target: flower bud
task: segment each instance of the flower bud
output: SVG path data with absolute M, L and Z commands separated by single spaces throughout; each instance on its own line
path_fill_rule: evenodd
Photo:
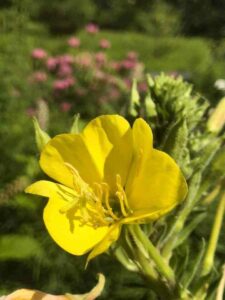
M 212 113 L 207 123 L 208 130 L 213 133 L 219 133 L 222 129 L 225 123 L 225 97 L 223 97 L 218 104 L 215 109 Z
M 137 109 L 140 105 L 140 96 L 138 92 L 137 86 L 137 82 L 138 81 L 134 80 L 133 81 L 131 92 L 131 97 L 129 109 L 129 114 L 134 117 L 136 117 L 138 114 Z
M 34 116 L 33 121 L 35 132 L 35 137 L 37 146 L 39 151 L 42 151 L 44 147 L 50 139 L 49 135 L 44 131 L 40 128 L 38 121 Z

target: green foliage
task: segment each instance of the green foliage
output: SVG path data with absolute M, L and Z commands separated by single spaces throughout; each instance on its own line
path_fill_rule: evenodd
M 208 129 L 207 122 L 209 118 L 208 109 L 209 103 L 194 92 L 192 86 L 180 77 L 174 78 L 162 74 L 155 77 L 147 76 L 150 97 L 155 106 L 156 115 L 145 109 L 145 97 L 142 98 L 136 113 L 141 112 L 151 125 L 156 145 L 171 155 L 181 167 L 188 183 L 189 192 L 183 204 L 174 212 L 152 224 L 151 229 L 147 236 L 154 242 L 155 248 L 154 252 L 150 252 L 150 256 L 158 267 L 148 272 L 146 267 L 139 270 L 147 277 L 151 278 L 155 271 L 162 275 L 161 262 L 159 265 L 157 256 L 151 256 L 151 253 L 160 253 L 163 258 L 162 264 L 166 261 L 175 273 L 175 283 L 179 286 L 173 290 L 172 296 L 168 294 L 167 298 L 187 299 L 191 298 L 195 299 L 207 299 L 213 292 L 218 283 L 218 277 L 212 267 L 217 266 L 218 258 L 214 260 L 215 253 L 210 249 L 216 249 L 217 243 L 214 237 L 220 233 L 222 224 L 217 225 L 217 231 L 212 231 L 210 239 L 214 246 L 209 246 L 209 225 L 207 218 L 208 214 L 206 206 L 210 204 L 205 198 L 211 190 L 221 186 L 221 192 L 214 195 L 210 202 L 218 196 L 224 201 L 223 181 L 224 173 L 224 136 L 223 131 L 212 134 Z M 126 252 L 132 247 L 138 252 L 140 234 L 132 236 L 126 235 L 121 238 L 126 240 L 125 244 L 121 243 L 124 250 L 135 264 L 135 255 Z M 215 212 L 214 218 L 222 218 L 222 208 Z M 151 287 L 156 290 L 156 294 L 165 295 L 163 289 L 158 290 L 150 283 Z M 208 234 L 199 234 L 199 228 L 206 228 Z M 199 249 L 199 254 L 195 255 L 192 250 L 194 246 Z M 153 247 L 146 242 L 145 252 Z M 206 274 L 205 263 L 210 261 Z M 163 274 L 169 285 L 171 281 Z M 221 246 L 219 242 L 217 252 Z M 211 276 L 206 276 L 210 272 Z M 197 241 L 195 236 L 199 237 Z
M 37 17 L 48 25 L 50 30 L 55 33 L 59 33 L 61 32 L 65 33 L 72 32 L 82 27 L 91 20 L 92 20 L 94 16 L 96 11 L 96 7 L 94 1 L 88 0 L 81 0 L 83 1 L 75 0 L 64 0 L 63 2 L 59 0 L 55 1 L 55 0 L 48 1 L 47 6 L 45 0 L 40 0 L 42 1 L 38 1 L 39 6 L 38 8 Z
M 2 235 L 0 238 L 0 259 L 1 261 L 12 260 L 20 260 L 27 259 L 33 257 L 41 258 L 43 254 L 43 252 L 40 245 L 37 241 L 37 240 L 33 238 L 26 235 L 18 235 L 13 234 L 9 235 Z

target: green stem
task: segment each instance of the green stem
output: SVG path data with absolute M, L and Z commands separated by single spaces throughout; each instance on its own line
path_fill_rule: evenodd
M 131 259 L 129 259 L 125 251 L 122 247 L 120 247 L 120 246 L 116 248 L 113 253 L 117 259 L 124 267 L 130 271 L 137 272 L 138 270 L 137 266 L 135 265 Z
M 132 261 L 136 263 L 136 265 L 138 268 L 141 275 L 146 279 L 150 289 L 154 290 L 157 295 L 163 299 L 172 299 L 170 294 L 171 292 L 167 285 L 166 285 L 164 281 L 161 280 L 158 273 L 149 259 L 147 253 L 143 247 L 143 246 L 134 234 L 130 232 L 130 231 L 126 225 L 127 230 L 126 231 L 124 242 L 126 241 L 123 246 L 123 249 L 125 253 L 129 253 L 126 255 L 133 260 Z
M 196 199 L 197 192 L 200 184 L 201 178 L 201 174 L 202 173 L 198 172 L 192 178 L 189 189 L 189 193 L 183 208 L 175 221 L 169 231 L 166 238 L 164 240 L 164 246 L 162 250 L 162 255 L 165 259 L 169 260 L 170 257 L 173 249 L 176 244 L 177 240 L 179 234 L 183 228 L 186 220 L 196 203 L 197 199 L 198 201 L 198 196 Z
M 170 267 L 165 261 L 161 255 L 158 250 L 151 242 L 143 232 L 140 227 L 139 225 L 128 225 L 131 233 L 135 238 L 139 240 L 141 244 L 145 249 L 158 268 L 158 270 L 168 281 L 171 287 L 175 287 L 175 276 L 173 271 Z
M 151 286 L 160 298 L 161 299 L 174 299 L 170 289 L 166 286 L 164 282 L 162 282 L 158 276 L 157 277 L 153 268 L 152 270 L 152 268 L 149 261 L 143 254 L 140 250 L 137 250 L 136 253 L 136 258 L 138 261 L 140 268 L 141 268 L 140 271 L 144 276 L 147 280 Z
M 214 222 L 212 229 L 208 246 L 203 263 L 202 272 L 202 276 L 206 276 L 211 270 L 213 266 L 214 258 L 217 244 L 222 225 L 225 208 L 225 194 L 223 194 L 218 205 Z

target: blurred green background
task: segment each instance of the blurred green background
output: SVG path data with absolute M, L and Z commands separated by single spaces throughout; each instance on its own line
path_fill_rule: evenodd
M 85 292 L 96 283 L 96 274 L 101 271 L 107 276 L 107 284 L 103 299 L 145 299 L 141 280 L 135 274 L 131 274 L 105 255 L 93 261 L 88 269 L 84 271 L 85 258 L 78 258 L 64 252 L 50 239 L 43 225 L 42 212 L 46 200 L 27 196 L 23 192 L 24 187 L 30 182 L 43 177 L 38 166 L 38 153 L 35 143 L 31 116 L 36 116 L 42 127 L 52 135 L 68 131 L 76 113 L 81 113 L 83 122 L 99 114 L 123 111 L 123 107 L 128 99 L 132 78 L 137 77 L 141 94 L 146 91 L 145 73 L 157 74 L 163 71 L 175 77 L 180 74 L 187 80 L 194 85 L 196 90 L 215 105 L 225 92 L 214 85 L 217 80 L 225 78 L 225 1 L 199 0 L 81 0 L 48 0 L 6 0 L 0 2 L 0 138 L 0 205 L 1 212 L 0 239 L 0 295 L 21 287 L 45 290 L 52 293 L 74 292 Z

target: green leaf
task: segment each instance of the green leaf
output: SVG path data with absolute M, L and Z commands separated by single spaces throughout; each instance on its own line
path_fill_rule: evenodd
M 190 235 L 193 231 L 203 220 L 207 215 L 208 214 L 204 212 L 204 213 L 199 214 L 191 220 L 189 224 L 187 224 L 181 232 L 180 232 L 178 237 L 176 243 L 175 247 L 177 247 L 183 243 Z
M 0 261 L 9 260 L 21 260 L 33 257 L 41 257 L 42 255 L 42 250 L 40 244 L 35 239 L 28 236 L 16 234 L 11 234 L 13 235 L 2 235 L 0 238 Z
M 186 269 L 180 281 L 182 282 L 184 288 L 187 289 L 194 279 L 195 281 L 197 276 L 198 277 L 199 277 L 202 259 L 205 252 L 205 246 L 206 248 L 205 242 L 206 241 L 202 240 L 202 243 L 199 249 L 195 258 L 189 261 L 188 268 L 189 269 Z
M 184 158 L 185 151 L 187 150 L 188 135 L 188 131 L 187 124 L 185 119 L 182 119 L 174 124 L 170 129 L 165 140 L 163 147 L 162 146 L 163 150 L 164 151 L 171 155 L 178 164 L 182 167 Z

